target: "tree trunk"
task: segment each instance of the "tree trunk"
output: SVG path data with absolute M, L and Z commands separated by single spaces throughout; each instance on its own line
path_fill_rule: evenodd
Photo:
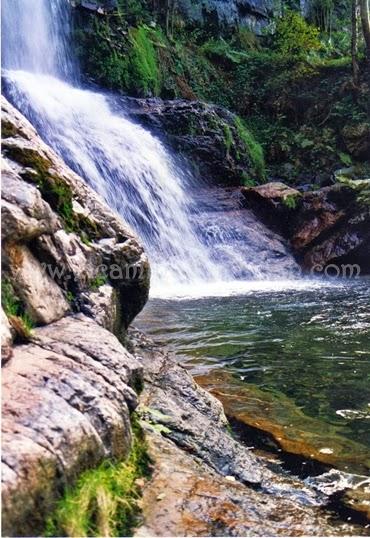
M 352 0 L 352 23 L 351 46 L 352 68 L 353 79 L 353 83 L 356 88 L 359 82 L 359 68 L 357 59 L 358 45 L 358 0 Z
M 362 28 L 365 42 L 366 54 L 366 58 L 369 65 L 370 63 L 370 17 L 369 0 L 360 0 L 360 12 L 361 16 Z
M 167 0 L 166 5 L 166 33 L 167 37 L 169 37 L 170 31 L 170 20 L 171 4 L 171 0 Z
M 171 36 L 173 39 L 174 31 L 175 16 L 176 6 L 176 0 L 172 0 L 171 18 Z

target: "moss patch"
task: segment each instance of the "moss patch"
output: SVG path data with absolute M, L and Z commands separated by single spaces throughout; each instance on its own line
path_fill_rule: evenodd
M 93 240 L 99 238 L 99 230 L 96 224 L 85 216 L 80 214 L 76 214 L 73 210 L 73 193 L 71 187 L 61 178 L 52 172 L 52 163 L 47 158 L 42 156 L 38 151 L 31 148 L 21 148 L 17 146 L 3 144 L 3 149 L 6 156 L 29 169 L 24 172 L 21 176 L 26 180 L 35 183 L 38 187 L 44 199 L 61 218 L 66 232 L 73 232 L 79 235 L 84 243 L 88 243 Z
M 135 420 L 133 427 L 134 432 L 132 449 L 127 459 L 121 462 L 106 461 L 97 468 L 83 473 L 73 489 L 67 489 L 63 498 L 59 502 L 53 515 L 48 519 L 45 536 L 66 536 L 75 537 L 98 536 L 132 536 L 132 530 L 137 523 L 138 516 L 140 512 L 139 504 L 140 492 L 139 480 L 149 476 L 150 472 L 150 462 L 145 441 L 141 431 Z
M 144 25 L 139 27 L 130 29 L 129 37 L 132 48 L 130 54 L 130 65 L 131 85 L 137 89 L 141 95 L 151 95 L 159 96 L 161 89 L 160 70 L 158 64 L 158 60 L 157 53 L 154 47 L 152 39 L 153 31 Z
M 1 125 L 1 135 L 3 139 L 7 138 L 14 137 L 20 134 L 19 129 L 11 122 L 7 120 L 2 120 Z
M 254 175 L 261 181 L 265 180 L 266 176 L 265 164 L 263 150 L 261 145 L 257 142 L 252 134 L 245 126 L 241 118 L 237 117 L 235 120 L 235 125 L 238 136 L 244 144 L 249 158 L 251 162 L 252 168 L 252 174 Z
M 108 279 L 107 275 L 101 274 L 99 275 L 98 275 L 89 282 L 89 286 L 91 290 L 95 291 L 99 289 L 100 286 L 102 286 L 107 283 Z
M 28 341 L 32 335 L 32 331 L 34 324 L 30 316 L 26 311 L 26 306 L 17 295 L 12 284 L 8 278 L 4 278 L 1 282 L 1 303 L 4 311 L 8 318 L 11 325 L 15 331 L 19 341 Z

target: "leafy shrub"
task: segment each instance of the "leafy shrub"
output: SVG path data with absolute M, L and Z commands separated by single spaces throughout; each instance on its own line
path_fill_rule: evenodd
M 264 156 L 262 146 L 257 142 L 252 134 L 245 126 L 242 120 L 238 116 L 235 121 L 235 126 L 239 137 L 244 144 L 248 153 L 251 163 L 252 170 L 252 174 L 262 181 L 264 180 L 266 176 Z
M 307 23 L 299 13 L 289 10 L 277 21 L 274 39 L 274 43 L 275 49 L 283 55 L 295 58 L 302 58 L 306 56 L 308 52 L 320 49 L 319 30 L 313 26 Z

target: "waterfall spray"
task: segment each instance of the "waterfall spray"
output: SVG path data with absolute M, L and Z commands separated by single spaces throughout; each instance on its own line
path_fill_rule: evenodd
M 143 240 L 151 260 L 154 292 L 168 288 L 177 289 L 179 285 L 202 286 L 206 284 L 229 283 L 242 279 L 258 279 L 270 277 L 271 273 L 264 260 L 259 261 L 253 248 L 233 248 L 235 222 L 214 219 L 206 231 L 200 229 L 189 186 L 193 181 L 188 172 L 181 170 L 163 144 L 149 132 L 125 117 L 125 111 L 117 112 L 106 95 L 78 86 L 78 71 L 69 50 L 69 3 L 65 0 L 3 0 L 3 60 L 8 97 L 30 119 L 42 136 L 65 160 L 78 173 L 127 221 Z

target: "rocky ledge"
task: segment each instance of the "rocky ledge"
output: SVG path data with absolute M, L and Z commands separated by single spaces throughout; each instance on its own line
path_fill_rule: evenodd
M 220 402 L 198 385 L 183 367 L 142 335 L 126 327 L 145 302 L 148 293 L 149 267 L 143 248 L 133 234 L 79 178 L 42 142 L 33 128 L 14 108 L 4 101 L 3 259 L 4 263 L 3 302 L 4 312 L 3 351 L 3 498 L 3 533 L 8 536 L 37 536 L 45 534 L 45 522 L 67 490 L 71 489 L 84 471 L 94 469 L 102 462 L 122 462 L 133 450 L 134 428 L 133 411 L 140 425 L 151 464 L 151 476 L 140 480 L 141 498 L 135 497 L 136 507 L 142 511 L 136 518 L 136 536 L 345 535 L 366 535 L 365 527 L 342 521 L 331 508 L 331 489 L 306 482 L 287 473 L 276 459 L 256 452 L 232 436 Z M 59 269 L 51 274 L 47 267 Z M 102 263 L 107 270 L 101 275 Z M 109 271 L 114 266 L 118 274 Z
M 279 231 L 290 241 L 294 254 L 304 269 L 315 274 L 319 274 L 326 270 L 329 276 L 340 276 L 337 268 L 350 264 L 358 265 L 361 275 L 370 274 L 370 179 L 352 180 L 343 178 L 339 183 L 314 191 L 302 192 L 278 182 L 269 183 L 262 186 L 242 189 L 246 204 L 267 224 L 274 229 Z M 359 276 L 347 274 L 343 276 Z
M 121 103 L 132 118 L 153 130 L 162 138 L 164 133 L 167 141 L 178 154 L 187 157 L 187 167 L 189 162 L 194 164 L 194 172 L 205 180 L 211 183 L 217 182 L 232 185 L 239 185 L 245 180 L 253 178 L 264 179 L 264 163 L 262 150 L 244 124 L 240 118 L 223 107 L 198 101 L 175 100 L 167 101 L 155 98 L 149 99 L 134 99 L 122 98 Z M 194 99 L 194 95 L 188 97 Z

